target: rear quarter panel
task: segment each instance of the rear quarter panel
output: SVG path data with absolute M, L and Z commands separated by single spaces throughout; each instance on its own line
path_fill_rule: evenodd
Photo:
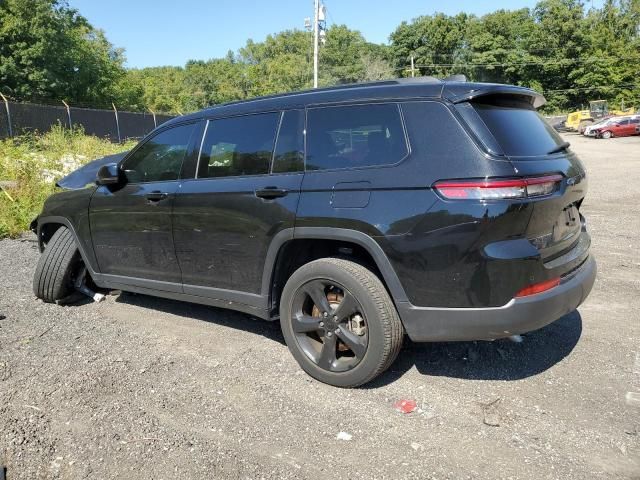
M 408 156 L 398 164 L 392 166 L 324 171 L 309 171 L 305 174 L 295 227 L 328 227 L 358 230 L 372 237 L 385 251 L 410 301 L 418 306 L 442 304 L 460 306 L 488 303 L 488 297 L 474 300 L 467 295 L 472 283 L 484 281 L 476 273 L 486 267 L 481 250 L 491 230 L 498 236 L 506 234 L 500 227 L 524 231 L 528 217 L 525 206 L 516 208 L 497 205 L 484 208 L 477 206 L 470 210 L 468 204 L 444 202 L 430 187 L 439 179 L 493 176 L 511 176 L 515 172 L 509 161 L 494 160 L 483 152 L 462 125 L 448 105 L 435 101 L 401 102 L 410 148 Z M 332 201 L 337 193 L 356 190 L 368 192 L 366 206 L 361 193 L 352 197 L 359 200 L 357 206 L 338 206 Z M 513 223 L 511 217 L 518 217 L 519 223 Z

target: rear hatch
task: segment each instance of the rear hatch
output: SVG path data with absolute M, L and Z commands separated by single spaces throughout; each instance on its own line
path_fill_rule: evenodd
M 458 103 L 457 108 L 479 139 L 492 154 L 506 158 L 511 162 L 518 177 L 533 178 L 544 176 L 561 175 L 554 193 L 531 200 L 531 215 L 526 231 L 526 236 L 539 251 L 545 264 L 555 269 L 564 266 L 564 270 L 571 268 L 584 259 L 589 246 L 588 235 L 582 235 L 585 220 L 580 216 L 580 207 L 587 191 L 587 181 L 583 165 L 569 146 L 532 106 L 539 97 L 521 95 L 489 94 Z

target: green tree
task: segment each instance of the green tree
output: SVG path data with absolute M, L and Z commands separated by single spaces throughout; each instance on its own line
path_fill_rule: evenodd
M 537 4 L 533 11 L 534 27 L 528 42 L 527 49 L 529 54 L 527 59 L 529 63 L 521 72 L 522 82 L 529 87 L 533 81 L 540 85 L 547 98 L 548 104 L 547 109 L 552 110 L 569 108 L 577 102 L 578 98 L 575 91 L 571 90 L 573 85 L 571 80 L 572 74 L 576 67 L 587 60 L 589 53 L 589 43 L 585 33 L 583 5 L 578 0 L 543 0 Z
M 251 40 L 239 51 L 238 61 L 245 65 L 247 92 L 249 97 L 285 92 L 309 87 L 311 80 L 311 33 L 298 30 L 289 30 L 273 35 L 269 35 L 264 42 L 255 42 Z
M 640 30 L 640 1 L 623 1 L 607 0 L 601 9 L 588 11 L 585 22 L 585 37 L 588 42 L 589 60 L 579 64 L 571 73 L 570 79 L 576 88 L 576 97 L 582 104 L 597 98 L 604 98 L 612 101 L 619 106 L 640 106 L 640 38 L 638 34 Z
M 6 94 L 19 99 L 61 99 L 94 105 L 109 104 L 119 92 L 118 83 L 125 75 L 123 51 L 115 48 L 108 42 L 103 32 L 92 27 L 89 22 L 63 0 L 0 0 L 0 89 Z
M 183 67 L 168 67 L 154 67 L 142 69 L 133 69 L 128 71 L 124 84 L 129 88 L 134 88 L 142 92 L 142 97 L 138 102 L 140 106 L 159 112 L 174 112 L 183 111 L 183 98 L 186 94 L 185 87 L 185 73 Z
M 412 75 L 409 69 L 411 55 L 414 57 L 414 62 L 421 75 L 447 76 L 453 73 L 460 73 L 461 66 L 467 58 L 466 51 L 466 30 L 470 18 L 467 14 L 461 13 L 455 16 L 448 16 L 441 13 L 433 15 L 419 17 L 409 22 L 402 22 L 390 36 L 392 56 L 395 66 L 402 70 L 403 77 Z
M 464 59 L 468 63 L 463 70 L 469 77 L 477 81 L 517 84 L 527 81 L 523 76 L 523 63 L 530 60 L 527 48 L 534 26 L 534 20 L 528 8 L 513 11 L 499 10 L 479 18 L 471 17 L 467 25 Z

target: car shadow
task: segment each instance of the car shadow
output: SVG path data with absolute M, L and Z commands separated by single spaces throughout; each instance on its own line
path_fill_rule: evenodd
M 151 296 L 126 292 L 122 292 L 116 297 L 116 302 L 160 311 L 169 314 L 191 318 L 219 325 L 260 335 L 284 345 L 285 341 L 281 331 L 279 322 L 270 322 L 245 314 L 226 309 Z
M 415 366 L 418 372 L 425 376 L 439 376 L 475 380 L 494 380 L 513 381 L 536 375 L 552 367 L 570 354 L 579 340 L 582 332 L 582 318 L 577 310 L 564 316 L 555 322 L 539 330 L 523 335 L 523 343 L 515 343 L 507 339 L 492 341 L 415 343 L 406 338 L 402 349 L 396 361 L 386 372 L 360 388 L 371 389 L 383 387 L 399 379 Z M 146 308 L 184 317 L 192 318 L 256 334 L 285 345 L 279 322 L 269 322 L 235 311 L 139 294 L 123 292 L 117 296 L 116 302 Z
M 439 376 L 475 380 L 495 380 L 512 381 L 534 376 L 550 368 L 569 355 L 576 345 L 582 333 L 582 319 L 580 313 L 575 310 L 542 329 L 523 335 L 523 343 L 517 343 L 504 339 L 493 341 L 425 343 L 413 343 L 407 338 L 398 358 L 389 370 L 362 388 L 378 388 L 393 382 L 402 376 L 414 366 L 420 374 L 427 376 Z

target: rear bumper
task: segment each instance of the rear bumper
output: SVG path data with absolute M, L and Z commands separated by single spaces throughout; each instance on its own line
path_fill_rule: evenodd
M 576 309 L 586 298 L 590 292 L 595 280 L 597 268 L 594 257 L 590 256 L 579 268 L 563 279 L 560 285 L 548 291 L 526 297 L 513 299 L 504 306 L 487 308 L 443 308 L 417 307 L 408 302 L 397 302 L 397 307 L 406 331 L 410 338 L 416 342 L 447 341 L 490 340 L 528 332 L 543 327 Z

